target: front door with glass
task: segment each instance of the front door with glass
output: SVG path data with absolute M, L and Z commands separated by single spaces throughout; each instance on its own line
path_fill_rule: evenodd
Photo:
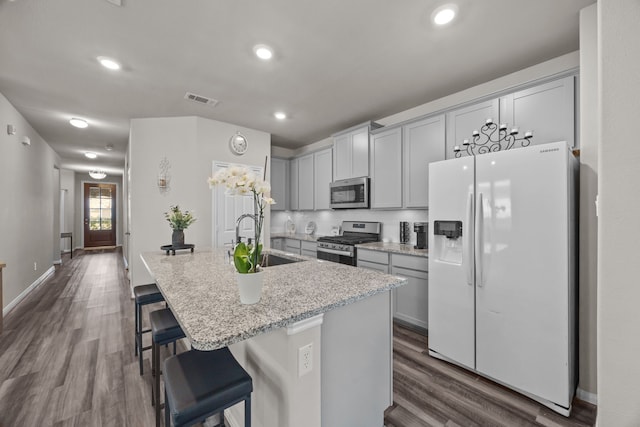
M 116 246 L 116 213 L 115 208 L 116 188 L 115 184 L 84 183 L 84 247 Z

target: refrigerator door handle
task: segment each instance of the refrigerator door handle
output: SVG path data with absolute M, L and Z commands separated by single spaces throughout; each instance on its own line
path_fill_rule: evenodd
M 466 230 L 464 230 L 464 234 L 466 235 L 465 240 L 466 251 L 462 250 L 465 257 L 462 262 L 466 264 L 466 276 L 468 285 L 473 286 L 473 271 L 474 267 L 472 250 L 474 245 L 472 223 L 473 225 L 473 193 L 469 193 L 467 202 L 466 213 Z
M 483 276 L 483 242 L 484 238 L 483 225 L 483 194 L 478 192 L 478 200 L 476 205 L 475 228 L 475 248 L 476 270 L 476 283 L 478 287 L 482 287 L 484 285 Z

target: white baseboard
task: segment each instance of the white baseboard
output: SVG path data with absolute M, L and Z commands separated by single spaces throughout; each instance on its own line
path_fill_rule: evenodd
M 576 392 L 576 397 L 581 400 L 592 404 L 597 406 L 597 394 L 595 393 L 588 392 L 579 388 L 578 388 Z
M 125 269 L 128 269 L 128 262 L 126 257 L 125 256 L 124 252 L 123 251 L 123 256 L 122 256 Z
M 62 259 L 57 259 L 59 260 L 54 260 L 53 263 L 55 265 L 61 265 L 62 263 Z
M 47 270 L 19 295 L 12 301 L 3 309 L 3 316 L 5 316 L 16 306 L 32 291 L 36 288 L 55 272 L 55 268 L 56 267 L 52 266 Z

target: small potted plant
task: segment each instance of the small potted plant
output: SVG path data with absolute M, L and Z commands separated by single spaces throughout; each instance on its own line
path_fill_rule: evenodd
M 178 205 L 171 205 L 169 211 L 164 213 L 165 217 L 173 231 L 172 236 L 172 245 L 174 248 L 184 246 L 184 230 L 188 228 L 196 219 L 191 211 L 186 210 L 182 213 Z
M 253 244 L 246 244 L 242 242 L 237 242 L 233 255 L 240 295 L 240 299 L 243 304 L 257 303 L 260 299 L 262 284 L 262 271 L 260 265 L 261 254 L 263 245 L 260 241 L 264 219 L 264 211 L 267 205 L 276 204 L 270 196 L 271 187 L 269 183 L 257 176 L 246 167 L 234 166 L 219 170 L 213 177 L 207 179 L 210 189 L 218 185 L 226 185 L 227 193 L 233 195 L 243 195 L 252 194 L 254 201 L 254 235 Z

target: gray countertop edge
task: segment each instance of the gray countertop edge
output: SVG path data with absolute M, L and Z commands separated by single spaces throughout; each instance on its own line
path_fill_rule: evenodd
M 373 242 L 371 243 L 357 244 L 356 247 L 358 248 L 375 251 L 393 253 L 411 256 L 416 256 L 428 258 L 429 253 L 429 249 L 415 249 L 413 245 L 407 244 L 384 242 Z

